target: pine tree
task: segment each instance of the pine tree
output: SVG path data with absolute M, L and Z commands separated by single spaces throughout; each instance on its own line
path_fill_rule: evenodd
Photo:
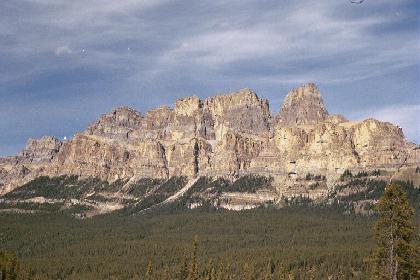
M 165 265 L 164 268 L 163 273 L 162 271 L 160 278 L 158 279 L 164 280 L 168 280 L 172 279 L 169 272 L 169 268 L 168 265 Z
M 148 280 L 152 280 L 153 278 L 153 266 L 152 261 L 153 260 L 149 259 L 146 270 L 145 279 Z
M 229 262 L 226 269 L 226 280 L 232 280 L 231 270 L 232 266 L 230 262 Z
M 177 279 L 180 280 L 186 280 L 188 277 L 188 265 L 187 258 L 184 258 L 184 260 L 179 269 L 177 275 Z
M 193 246 L 193 252 L 190 267 L 188 278 L 188 280 L 197 280 L 199 279 L 197 254 L 198 248 L 198 240 L 197 236 L 194 237 Z
M 22 271 L 20 267 L 20 264 L 17 258 L 14 254 L 10 254 L 10 255 L 0 252 L 0 279 L 11 280 L 16 280 L 21 279 L 24 277 Z
M 271 260 L 270 260 L 267 265 L 266 270 L 264 277 L 264 280 L 271 280 L 273 279 L 274 265 Z
M 224 262 L 221 260 L 220 260 L 218 268 L 217 279 L 218 280 L 224 280 L 226 279 L 226 275 L 225 271 Z
M 243 278 L 241 279 L 246 280 L 252 280 L 253 278 L 253 267 L 247 263 L 245 263 L 243 267 Z
M 413 221 L 414 211 L 409 205 L 406 193 L 398 184 L 391 184 L 386 187 L 384 195 L 380 199 L 376 207 L 376 211 L 379 217 L 374 226 L 375 238 L 377 241 L 377 247 L 372 257 L 374 266 L 373 273 L 373 279 L 389 280 L 406 279 L 418 279 L 414 259 L 415 249 L 410 243 L 414 236 L 414 228 Z
M 211 259 L 209 263 L 209 266 L 207 272 L 207 278 L 205 279 L 210 280 L 216 280 L 216 272 L 213 260 Z

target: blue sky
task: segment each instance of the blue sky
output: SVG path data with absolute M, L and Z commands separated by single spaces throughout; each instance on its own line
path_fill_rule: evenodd
M 420 144 L 420 74 L 419 69 L 420 39 L 419 6 L 417 0 L 366 0 L 360 5 L 351 4 L 348 0 L 296 1 L 265 0 L 247 1 L 243 0 L 213 1 L 121 0 L 1 0 L 0 8 L 0 155 L 11 155 L 22 149 L 27 139 L 47 135 L 69 137 L 82 130 L 99 116 L 117 106 L 127 105 L 135 108 L 143 113 L 158 105 L 173 105 L 177 98 L 194 94 L 202 98 L 247 87 L 254 89 L 259 96 L 269 99 L 272 112 L 278 112 L 283 99 L 289 90 L 305 82 L 315 82 L 319 86 L 329 112 L 342 114 L 354 121 L 372 117 L 400 125 L 409 140 Z

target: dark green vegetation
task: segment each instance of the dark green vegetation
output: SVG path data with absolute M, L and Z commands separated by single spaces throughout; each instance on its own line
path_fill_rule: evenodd
M 371 229 L 375 216 L 354 215 L 356 207 L 361 202 L 378 200 L 384 193 L 385 183 L 364 178 L 355 178 L 336 188 L 336 192 L 324 203 L 315 203 L 302 197 L 284 201 L 285 208 L 275 209 L 271 207 L 239 212 L 217 210 L 217 205 L 212 204 L 195 210 L 185 210 L 188 204 L 203 201 L 226 190 L 235 190 L 234 183 L 224 179 L 201 178 L 176 202 L 143 213 L 139 211 L 164 200 L 185 185 L 187 179 L 180 177 L 165 181 L 145 179 L 126 189 L 127 193 L 147 196 L 132 207 L 106 215 L 83 220 L 74 219 L 67 211 L 56 211 L 59 205 L 19 203 L 15 208 L 34 209 L 41 207 L 45 211 L 29 215 L 25 214 L 0 213 L 0 252 L 16 252 L 22 266 L 35 279 L 144 279 L 147 274 L 154 279 L 185 279 L 180 276 L 190 274 L 193 266 L 193 274 L 203 279 L 209 275 L 220 277 L 229 275 L 233 279 L 367 279 L 372 268 L 365 260 L 371 254 L 375 244 Z M 22 197 L 28 193 L 48 195 L 53 191 L 66 198 L 66 193 L 78 194 L 80 188 L 86 188 L 90 191 L 100 186 L 90 183 L 89 187 L 80 185 L 80 181 L 62 177 L 57 184 L 70 180 L 69 184 L 60 185 L 65 190 L 50 190 L 58 186 L 51 183 L 47 189 L 36 181 L 26 185 Z M 238 189 L 250 191 L 266 188 L 270 178 L 247 177 L 239 186 L 252 185 Z M 414 188 L 411 182 L 401 183 L 413 207 L 420 208 L 420 188 Z M 198 238 L 195 250 L 192 241 L 196 234 Z M 17 198 L 19 189 L 10 194 Z M 372 204 L 368 203 L 366 207 L 372 211 Z M 417 213 L 416 224 L 420 224 L 420 219 Z M 413 243 L 418 246 L 418 239 Z
M 311 173 L 307 173 L 305 177 L 306 180 L 311 180 L 322 181 L 326 180 L 326 177 L 323 175 L 315 175 Z
M 160 184 L 164 182 L 164 180 L 147 178 L 143 178 L 131 185 L 127 191 L 127 193 L 133 195 L 137 197 L 141 197 L 154 188 L 158 187 Z
M 131 213 L 135 213 L 139 211 L 147 209 L 162 202 L 174 194 L 184 186 L 188 181 L 186 177 L 173 177 L 166 181 L 163 181 L 155 186 L 155 190 L 151 194 L 146 196 L 138 203 L 129 206 L 124 212 Z
M 126 181 L 118 180 L 111 184 L 96 178 L 79 179 L 79 177 L 74 175 L 67 176 L 63 175 L 64 176 L 54 177 L 42 176 L 35 179 L 15 190 L 3 196 L 8 199 L 24 199 L 42 196 L 46 198 L 61 199 L 68 199 L 72 198 L 79 199 L 84 197 L 87 193 L 105 191 L 111 192 L 112 191 L 117 191 L 124 185 Z
M 3 280 L 16 280 L 25 279 L 29 278 L 29 274 L 24 270 L 21 268 L 20 263 L 16 256 L 14 254 L 10 254 L 4 253 L 0 251 L 0 279 Z
M 248 175 L 246 176 L 240 177 L 239 179 L 235 181 L 227 187 L 225 191 L 232 192 L 249 192 L 254 193 L 258 190 L 265 188 L 270 188 L 270 185 L 272 181 L 272 178 L 267 177 L 259 175 Z
M 7 208 L 43 211 L 63 211 L 75 213 L 87 211 L 98 203 L 115 202 L 122 203 L 127 206 L 125 211 L 130 214 L 158 206 L 162 208 L 160 204 L 187 184 L 188 180 L 186 177 L 173 177 L 167 180 L 145 178 L 128 185 L 126 180 L 118 180 L 111 184 L 96 178 L 89 178 L 83 179 L 76 176 L 49 177 L 43 176 L 29 182 L 2 197 L 6 200 L 0 204 L 0 208 Z M 165 209 L 175 209 L 186 208 L 193 203 L 199 203 L 204 206 L 217 206 L 217 200 L 222 192 L 249 192 L 254 193 L 259 190 L 266 189 L 271 189 L 271 178 L 258 175 L 246 175 L 233 182 L 222 178 L 201 177 L 188 191 L 183 197 L 170 205 L 165 205 Z M 42 197 L 55 200 L 42 205 L 22 200 L 36 197 Z M 78 199 L 79 203 L 63 203 L 72 201 L 70 199 Z
M 151 179 L 141 179 L 125 188 L 127 180 L 118 180 L 112 183 L 108 183 L 97 178 L 89 178 L 83 179 L 76 176 L 66 176 L 52 177 L 42 176 L 31 181 L 19 188 L 9 193 L 1 198 L 5 200 L 0 205 L 0 209 L 5 209 L 9 208 L 25 210 L 48 211 L 61 211 L 73 213 L 82 213 L 92 209 L 99 202 L 116 202 L 123 203 L 130 206 L 131 211 L 139 211 L 161 202 L 183 187 L 187 182 L 187 177 L 173 177 L 167 180 Z M 47 199 L 52 199 L 48 203 L 40 204 L 24 201 L 36 197 L 43 197 Z M 77 199 L 81 203 L 72 203 L 71 199 Z
M 26 215 L 4 214 L 0 215 L 1 230 L 0 235 L 2 250 L 16 252 L 24 265 L 41 279 L 130 279 L 137 276 L 142 279 L 146 272 L 147 262 L 152 259 L 154 276 L 162 275 L 165 270 L 171 275 L 176 275 L 185 261 L 190 265 L 192 253 L 192 240 L 194 235 L 198 236 L 197 266 L 200 275 L 204 275 L 211 259 L 215 265 L 215 269 L 229 271 L 233 279 L 243 279 L 243 267 L 248 267 L 255 275 L 264 276 L 269 261 L 273 267 L 275 279 L 292 275 L 298 279 L 327 279 L 328 275 L 336 279 L 365 279 L 367 268 L 362 258 L 369 255 L 374 244 L 370 235 L 371 219 L 349 215 L 345 216 L 326 210 L 293 207 L 278 210 L 267 209 L 239 212 L 230 212 L 220 211 L 209 213 L 198 211 L 179 212 L 172 214 L 160 214 L 132 216 L 123 216 L 117 213 L 85 220 L 79 220 L 60 214 L 44 214 Z
M 381 171 L 378 169 L 373 171 L 369 173 L 365 171 L 361 171 L 356 174 L 352 174 L 352 172 L 351 171 L 346 169 L 342 175 L 340 176 L 340 180 L 343 181 L 346 179 L 367 177 L 368 176 L 379 176 L 381 175 Z
M 384 181 L 380 181 L 357 178 L 359 179 L 354 179 L 345 184 L 338 186 L 333 193 L 330 194 L 330 202 L 332 206 L 341 208 L 346 212 L 353 212 L 358 205 L 362 205 L 363 210 L 373 210 L 374 202 L 378 200 L 384 193 L 387 183 Z M 394 183 L 400 185 L 408 197 L 410 205 L 415 208 L 416 211 L 420 211 L 420 187 L 415 187 L 412 182 L 406 182 L 396 181 Z M 353 191 L 348 194 L 344 191 Z
M 377 242 L 377 247 L 373 255 L 373 262 L 374 264 L 373 275 L 375 279 L 391 280 L 396 279 L 420 279 L 420 253 L 411 243 L 415 230 L 413 222 L 414 210 L 409 205 L 406 193 L 398 184 L 386 185 L 385 193 L 375 206 L 375 210 L 379 217 L 374 226 L 375 232 L 375 238 Z

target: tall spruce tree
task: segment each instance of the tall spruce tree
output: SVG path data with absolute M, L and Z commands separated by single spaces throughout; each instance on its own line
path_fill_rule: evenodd
M 153 264 L 151 259 L 149 259 L 146 270 L 145 277 L 146 280 L 152 280 L 153 278 Z
M 199 279 L 198 264 L 197 256 L 198 250 L 198 240 L 197 236 L 194 237 L 193 246 L 193 252 L 190 267 L 188 278 L 188 280 L 197 280 Z
M 253 280 L 254 273 L 253 270 L 253 266 L 248 264 L 249 263 L 245 263 L 243 267 L 243 274 L 242 279 L 245 280 Z
M 185 257 L 178 271 L 177 275 L 177 279 L 180 280 L 186 280 L 188 277 L 188 265 L 187 258 Z
M 212 259 L 210 259 L 210 260 L 207 272 L 207 278 L 205 279 L 210 280 L 216 280 L 216 272 L 214 263 Z
M 418 275 L 415 262 L 415 257 L 416 253 L 414 248 L 410 243 L 414 236 L 414 226 L 413 221 L 414 211 L 409 205 L 406 193 L 397 183 L 386 186 L 384 195 L 382 196 L 376 206 L 376 211 L 379 217 L 374 226 L 375 239 L 377 240 L 377 247 L 373 255 L 373 279 L 389 280 L 418 279 Z
M 22 272 L 20 266 L 20 264 L 16 256 L 13 254 L 8 255 L 8 254 L 0 252 L 0 279 L 5 280 L 14 280 L 25 279 L 25 277 Z

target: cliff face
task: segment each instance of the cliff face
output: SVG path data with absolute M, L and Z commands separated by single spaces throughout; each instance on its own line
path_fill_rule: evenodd
M 285 97 L 284 102 L 279 115 L 279 121 L 288 124 L 314 124 L 320 122 L 325 121 L 328 115 L 328 113 L 324 105 L 323 100 L 318 89 L 315 84 L 310 83 L 302 86 L 298 88 L 294 89 Z
M 27 145 L 19 155 L 0 159 L 0 194 L 6 193 L 28 181 L 42 175 L 54 176 L 68 174 L 97 177 L 111 182 L 120 179 L 145 178 L 167 178 L 175 176 L 221 176 L 236 177 L 244 174 L 255 173 L 269 175 L 275 178 L 274 183 L 279 192 L 283 192 L 286 186 L 296 186 L 296 182 L 308 173 L 323 175 L 330 186 L 345 169 L 355 169 L 398 168 L 404 165 L 420 163 L 420 146 L 406 142 L 402 130 L 392 124 L 370 119 L 358 123 L 350 122 L 342 116 L 328 114 L 318 89 L 314 84 L 308 84 L 291 91 L 285 99 L 279 115 L 274 119 L 270 114 L 268 101 L 260 98 L 251 90 L 247 89 L 202 100 L 195 96 L 189 97 L 176 101 L 175 108 L 162 107 L 150 111 L 144 115 L 128 107 L 120 107 L 103 116 L 69 141 L 60 141 L 48 136 L 37 140 L 29 140 Z

